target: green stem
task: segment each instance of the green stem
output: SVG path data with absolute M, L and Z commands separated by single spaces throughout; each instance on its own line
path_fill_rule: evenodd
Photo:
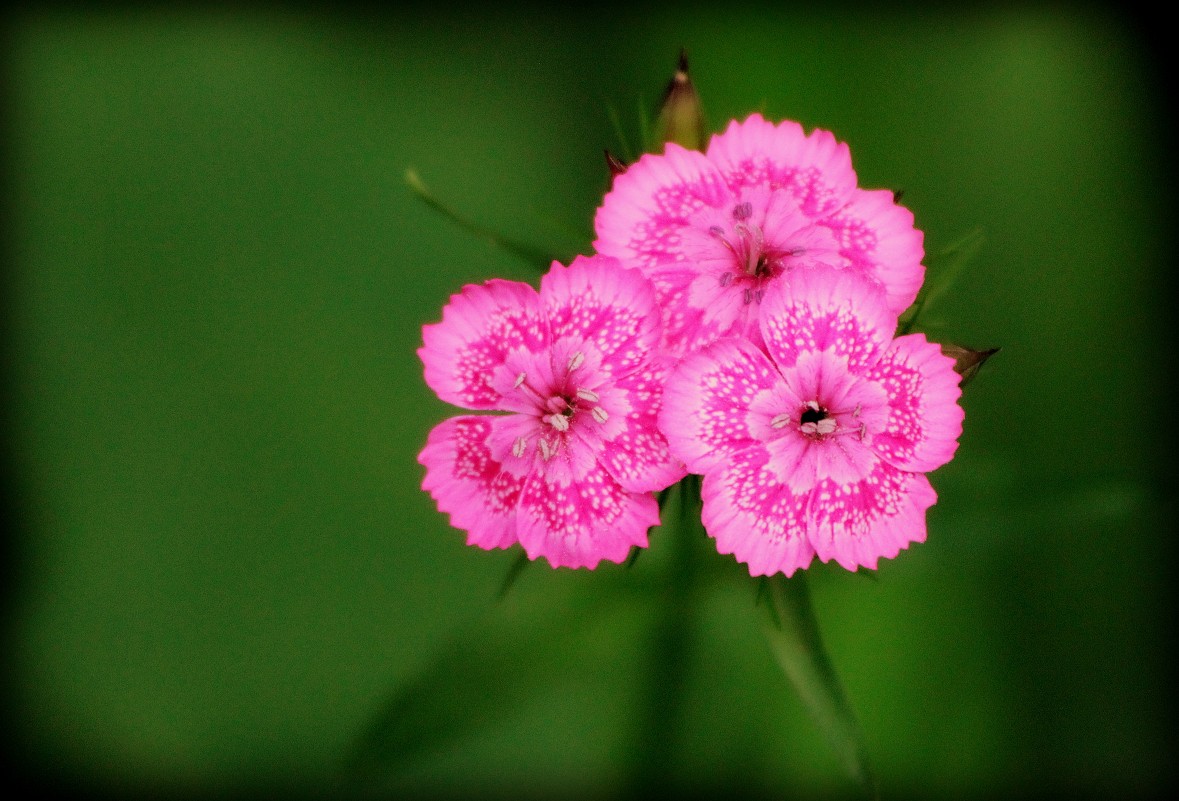
M 678 521 L 662 530 L 670 538 L 671 560 L 660 580 L 660 588 L 656 596 L 658 607 L 651 635 L 648 662 L 643 673 L 644 684 L 633 767 L 631 793 L 636 799 L 663 796 L 677 784 L 673 761 L 679 742 L 679 732 L 683 722 L 683 694 L 692 645 L 692 623 L 697 595 L 696 567 L 700 522 L 699 477 L 690 474 L 677 485 L 679 498 Z
M 823 643 L 812 604 L 805 571 L 800 571 L 790 578 L 778 573 L 767 580 L 770 602 L 770 619 L 765 626 L 768 641 L 776 659 L 796 689 L 806 708 L 825 735 L 847 773 L 864 791 L 869 798 L 878 798 L 878 789 L 870 767 L 863 735 Z

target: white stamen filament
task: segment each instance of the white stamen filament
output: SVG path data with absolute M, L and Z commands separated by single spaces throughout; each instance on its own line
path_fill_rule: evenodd
M 578 389 L 576 392 L 577 397 L 592 403 L 597 403 L 600 399 L 599 394 L 587 389 Z
M 581 351 L 576 351 L 569 357 L 567 369 L 571 371 L 578 369 L 584 362 L 584 355 Z
M 513 385 L 513 389 L 517 389 L 523 384 L 526 379 L 526 374 L 522 371 L 515 380 Z
M 601 406 L 595 406 L 591 411 L 592 416 L 595 421 L 599 423 L 604 423 L 609 418 L 607 413 Z

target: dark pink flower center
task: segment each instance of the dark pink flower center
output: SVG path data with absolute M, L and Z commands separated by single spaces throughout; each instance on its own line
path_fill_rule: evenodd
M 795 428 L 800 434 L 813 441 L 820 442 L 837 435 L 855 434 L 862 441 L 866 433 L 866 426 L 860 418 L 861 409 L 858 405 L 854 409 L 833 411 L 820 404 L 816 399 L 806 402 L 797 412 L 779 414 L 770 421 L 773 428 Z
M 592 390 L 578 386 L 575 376 L 584 362 L 584 354 L 576 352 L 569 358 L 564 378 L 556 387 L 543 391 L 531 385 L 526 374 L 522 372 L 516 379 L 514 389 L 529 399 L 543 425 L 537 430 L 536 445 L 545 461 L 550 460 L 567 442 L 569 433 L 575 425 L 594 423 L 600 425 L 607 421 L 608 413 L 600 404 L 600 396 Z M 529 438 L 520 436 L 513 445 L 513 454 L 519 458 L 526 453 L 529 446 Z
M 786 268 L 785 262 L 789 257 L 801 255 L 804 251 L 800 248 L 780 248 L 766 240 L 761 227 L 749 221 L 752 215 L 752 205 L 747 201 L 733 207 L 732 220 L 728 230 L 715 224 L 709 228 L 709 233 L 731 252 L 733 269 L 722 273 L 720 280 L 722 287 L 735 286 L 742 290 L 744 303 L 760 302 L 764 292 L 764 284 L 782 273 Z

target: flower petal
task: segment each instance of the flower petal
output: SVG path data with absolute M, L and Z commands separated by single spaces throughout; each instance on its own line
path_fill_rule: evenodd
M 627 492 L 602 465 L 564 464 L 566 457 L 578 462 L 578 455 L 569 456 L 567 447 L 531 475 L 523 489 L 519 509 L 519 540 L 531 560 L 543 557 L 554 567 L 593 568 L 602 560 L 619 563 L 625 560 L 632 546 L 646 547 L 648 529 L 659 522 L 658 506 L 652 494 Z
M 527 462 L 511 459 L 498 442 L 505 438 L 496 430 L 519 424 L 513 417 L 459 416 L 445 420 L 434 428 L 417 460 L 427 469 L 421 486 L 435 499 L 440 511 L 449 515 L 451 526 L 468 532 L 467 543 L 489 550 L 509 547 L 517 541 L 516 526 L 517 507 L 527 470 Z M 504 460 L 514 463 L 505 466 Z
M 658 345 L 660 334 L 660 313 L 651 284 L 637 270 L 625 269 L 616 259 L 599 256 L 577 256 L 568 268 L 556 262 L 541 280 L 540 295 L 549 324 L 553 342 L 575 350 L 582 347 L 592 349 L 596 355 L 599 369 L 615 375 L 624 375 L 643 363 Z
M 417 352 L 425 367 L 425 382 L 445 401 L 467 409 L 503 409 L 502 396 L 512 385 L 514 362 L 526 356 L 543 352 L 549 340 L 538 294 L 526 283 L 493 279 L 481 285 L 467 285 L 460 293 L 453 295 L 444 310 L 441 322 L 423 326 L 423 346 Z
M 899 469 L 924 472 L 931 471 L 950 461 L 956 451 L 965 413 L 957 401 L 961 395 L 960 376 L 954 369 L 955 360 L 943 354 L 939 346 L 928 342 L 922 333 L 898 337 L 875 366 L 866 374 L 866 378 L 879 384 L 888 396 L 888 418 L 883 430 L 872 437 L 871 447 L 878 455 Z
M 875 569 L 879 558 L 892 558 L 912 542 L 924 542 L 926 535 L 925 511 L 936 501 L 936 494 L 925 475 L 900 470 L 877 458 L 876 465 L 861 481 L 841 485 L 829 478 L 820 480 L 812 491 L 811 524 L 808 534 L 810 541 L 819 557 L 824 562 L 834 559 L 849 571 L 864 566 Z
M 770 436 L 770 411 L 798 407 L 799 400 L 791 396 L 779 372 L 764 354 L 748 341 L 737 338 L 726 338 L 690 355 L 679 363 L 668 379 L 659 416 L 659 426 L 668 440 L 672 453 L 684 462 L 692 473 L 705 473 L 716 468 L 738 451 L 763 441 Z
M 797 569 L 806 567 L 813 559 L 814 551 L 807 537 L 806 523 L 810 494 L 793 492 L 770 463 L 769 454 L 765 448 L 754 446 L 733 455 L 717 470 L 706 475 L 702 487 L 702 520 L 707 533 L 715 539 L 718 551 L 723 554 L 731 554 L 740 562 L 747 564 L 751 575 L 769 575 L 779 572 L 789 576 Z
M 621 260 L 627 267 L 650 268 L 665 262 L 685 261 L 681 231 L 695 212 L 705 206 L 721 207 L 729 203 L 730 194 L 720 174 L 703 154 L 668 143 L 663 154 L 646 154 L 614 179 L 613 185 L 595 214 L 595 252 Z
M 802 212 L 812 219 L 824 217 L 840 208 L 849 198 L 857 183 L 848 146 L 837 140 L 831 132 L 816 128 L 809 136 L 798 123 L 788 120 L 775 125 L 754 113 L 743 122 L 733 121 L 723 133 L 713 137 L 706 152 L 708 158 L 723 174 L 731 190 L 736 192 L 745 187 L 760 185 L 787 189 L 794 195 Z
M 851 373 L 860 374 L 878 360 L 891 339 L 897 325 L 897 316 L 886 307 L 883 290 L 855 271 L 816 264 L 800 266 L 788 272 L 771 286 L 762 302 L 760 326 L 768 351 L 781 369 L 792 366 L 802 352 L 829 349 L 836 354 L 846 356 Z
M 910 210 L 897 204 L 891 191 L 857 189 L 846 206 L 819 223 L 831 230 L 839 242 L 840 252 L 853 266 L 879 282 L 885 289 L 888 307 L 899 315 L 914 302 L 924 280 L 925 268 L 921 262 L 924 257 L 923 232 L 914 227 L 914 216 Z
M 602 399 L 602 406 L 609 415 L 608 423 L 616 419 L 623 422 L 619 429 L 602 442 L 600 460 L 613 477 L 627 490 L 637 492 L 659 491 L 682 479 L 687 471 L 682 462 L 671 454 L 667 441 L 658 426 L 658 415 L 661 408 L 664 386 L 674 364 L 670 358 L 653 360 L 643 369 L 619 379 Z

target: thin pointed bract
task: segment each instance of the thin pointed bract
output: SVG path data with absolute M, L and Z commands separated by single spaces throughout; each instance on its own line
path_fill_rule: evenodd
M 836 754 L 844 770 L 869 798 L 878 798 L 877 784 L 870 765 L 862 731 L 824 646 L 814 613 L 805 573 L 801 572 L 789 579 L 780 574 L 768 578 L 763 586 L 769 599 L 769 614 L 764 621 L 763 628 L 774 657 L 798 693 L 806 708 Z
M 997 347 L 979 350 L 952 344 L 941 344 L 941 351 L 955 360 L 955 371 L 962 376 L 960 385 L 964 386 L 976 376 L 981 366 L 1001 349 Z
M 563 256 L 545 251 L 535 246 L 506 237 L 466 218 L 436 197 L 413 169 L 409 167 L 405 174 L 405 182 L 418 198 L 466 231 L 496 247 L 510 253 L 542 270 L 547 270 L 554 260 L 562 260 Z
M 633 154 L 622 126 L 620 117 L 616 108 L 610 106 L 607 111 L 608 116 L 619 142 L 619 147 L 623 155 L 623 161 L 630 161 Z

